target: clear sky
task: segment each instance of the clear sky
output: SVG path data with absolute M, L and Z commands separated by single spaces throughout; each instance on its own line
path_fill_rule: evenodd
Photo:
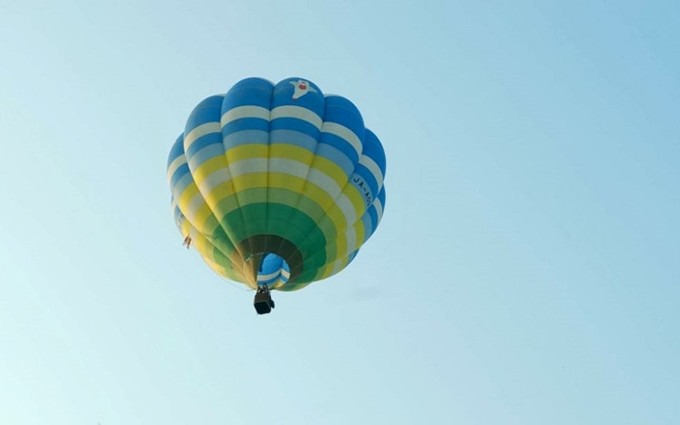
M 0 124 L 3 159 L 0 216 L 0 424 L 284 424 L 538 424 L 679 424 L 680 413 L 680 2 L 670 1 L 286 1 L 0 0 Z M 254 314 L 251 293 L 212 274 L 194 251 L 185 251 L 171 216 L 165 170 L 167 154 L 195 103 L 250 75 L 278 80 L 297 75 L 353 100 L 387 149 L 387 207 L 377 232 L 345 272 L 295 293 L 274 293 L 278 308 L 269 317 Z

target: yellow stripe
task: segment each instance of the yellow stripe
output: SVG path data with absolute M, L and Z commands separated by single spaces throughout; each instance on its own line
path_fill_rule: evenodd
M 346 217 L 339 208 L 331 208 L 325 212 L 325 214 L 322 219 L 317 222 L 317 224 L 322 231 L 327 234 L 331 231 L 335 234 L 335 238 L 326 237 L 327 249 L 329 246 L 331 241 L 335 241 L 335 243 L 343 248 L 346 246 L 346 240 L 343 229 L 346 227 Z M 327 257 L 332 258 L 336 256 L 335 249 L 327 250 Z
M 336 240 L 337 245 L 340 250 L 337 252 L 345 252 L 347 248 L 344 234 L 344 230 L 347 225 L 345 216 L 339 208 L 330 208 L 323 217 L 316 217 L 313 212 L 304 209 L 300 210 L 312 218 L 320 228 L 327 240 Z M 304 183 L 303 179 L 283 173 L 250 173 L 235 178 L 234 180 L 237 186 L 242 190 L 262 188 L 267 188 L 259 183 L 261 176 L 269 174 L 270 180 L 269 188 L 289 190 L 292 185 L 298 185 Z M 332 205 L 333 201 L 326 192 L 317 186 L 308 182 L 307 187 L 307 198 L 311 201 L 315 203 L 323 210 L 323 205 Z M 277 199 L 278 202 L 291 207 L 303 208 L 303 205 L 298 205 L 296 197 L 282 199 Z M 220 211 L 219 214 L 224 215 L 248 204 L 245 203 L 237 204 L 232 201 L 231 208 L 227 211 Z M 332 238 L 333 234 L 337 235 Z
M 198 187 L 194 184 L 189 184 L 181 194 L 177 202 L 180 209 L 187 219 L 191 221 L 194 226 L 202 233 L 207 234 L 213 230 L 211 229 L 206 229 L 204 225 L 212 213 L 207 203 L 206 204 L 204 199 L 197 209 L 193 210 L 190 209 L 190 204 L 196 195 L 199 194 Z
M 278 158 L 294 160 L 305 164 L 315 169 L 333 179 L 339 187 L 343 187 L 347 182 L 349 178 L 339 166 L 326 158 L 322 156 L 316 156 L 308 150 L 295 145 L 278 143 L 271 145 L 271 149 L 269 153 L 269 158 L 274 159 Z
M 193 226 L 189 220 L 183 220 L 180 231 L 183 237 L 188 235 L 192 238 L 192 242 L 191 246 L 197 249 L 203 258 L 211 258 L 216 262 L 220 264 L 225 263 L 231 265 L 234 269 L 238 270 L 242 269 L 241 258 L 234 248 L 227 245 L 227 241 L 218 240 L 214 245 L 213 241 L 203 236 L 196 227 Z M 219 259 L 215 258 L 214 251 L 216 250 L 220 252 L 223 258 Z
M 269 188 L 290 190 L 291 187 L 299 186 L 305 183 L 304 179 L 284 173 L 250 173 L 235 178 L 234 180 L 239 188 L 243 190 L 258 188 Z M 323 211 L 323 206 L 332 204 L 333 200 L 326 191 L 320 188 L 313 183 L 307 182 L 305 193 L 300 195 L 304 196 L 318 205 Z M 345 218 L 341 211 L 334 207 L 333 213 L 330 217 L 336 226 L 345 225 Z M 264 186 L 260 184 L 262 176 L 269 175 L 269 186 Z M 290 200 L 297 203 L 297 197 Z M 294 204 L 289 206 L 294 207 Z
M 359 248 L 364 242 L 366 229 L 363 221 L 360 216 L 359 219 L 354 223 L 355 241 L 355 247 L 348 247 L 346 255 L 348 255 L 352 252 Z
M 210 200 L 212 207 L 212 209 L 218 217 L 222 217 L 230 211 L 225 210 L 221 204 L 223 200 L 234 195 L 234 190 L 232 182 L 228 181 L 230 182 L 225 182 L 213 188 L 207 196 Z
M 357 219 L 358 219 L 362 216 L 366 209 L 366 205 L 362 196 L 356 188 L 356 187 L 349 183 L 345 188 L 343 192 L 347 197 L 350 201 L 355 211 Z M 354 223 L 348 223 L 349 226 Z
M 312 167 L 330 177 L 342 188 L 350 178 L 339 166 L 326 158 L 321 156 L 316 156 Z
M 215 229 L 208 229 L 208 222 L 216 226 L 217 222 L 212 210 L 220 217 L 248 203 L 224 203 L 223 208 L 218 207 L 224 200 L 238 195 L 239 191 L 258 188 L 267 188 L 300 191 L 299 195 L 304 197 L 317 204 L 321 211 L 325 211 L 325 215 L 320 216 L 312 211 L 302 211 L 316 221 L 327 241 L 326 256 L 329 260 L 341 256 L 345 256 L 359 247 L 364 240 L 365 230 L 360 218 L 365 212 L 366 208 L 362 194 L 352 185 L 348 183 L 348 177 L 341 168 L 326 158 L 314 155 L 307 150 L 294 145 L 284 144 L 265 145 L 255 144 L 235 147 L 226 152 L 226 156 L 217 156 L 206 161 L 191 172 L 196 183 L 187 186 L 177 201 L 180 209 L 202 233 L 209 234 Z M 313 182 L 300 177 L 283 172 L 254 172 L 238 176 L 212 187 L 200 206 L 192 214 L 187 208 L 199 191 L 197 185 L 205 185 L 208 178 L 214 173 L 227 168 L 230 163 L 253 158 L 286 159 L 307 165 L 331 179 L 326 181 L 327 188 L 322 188 Z M 333 191 L 340 189 L 355 212 L 355 223 L 349 223 L 342 209 L 338 207 L 333 198 L 336 194 L 329 194 L 327 190 Z M 336 261 L 319 271 L 319 276 L 326 277 L 337 272 Z M 296 196 L 277 201 L 291 207 L 299 207 Z M 346 235 L 348 227 L 354 234 L 355 246 L 348 246 Z M 218 264 L 207 249 L 201 256 Z M 227 252 L 223 249 L 219 250 L 226 256 L 235 255 L 238 263 L 238 253 Z M 258 196 L 263 199 L 242 200 L 249 203 L 266 201 L 264 196 Z M 329 185 L 331 180 L 338 185 L 338 189 L 334 189 Z M 246 281 L 246 276 L 241 275 L 238 281 Z M 304 173 L 304 169 L 297 169 L 299 174 Z
M 269 145 L 258 143 L 254 143 L 252 144 L 245 144 L 230 148 L 226 152 L 226 156 L 229 163 L 234 163 L 241 160 L 255 158 L 267 158 L 268 156 Z
M 204 182 L 207 177 L 213 173 L 219 170 L 228 170 L 227 165 L 226 158 L 221 155 L 212 158 L 203 162 L 195 169 L 191 170 L 192 176 L 196 184 L 200 187 Z
M 271 145 L 271 149 L 269 155 L 270 158 L 279 158 L 290 159 L 301 162 L 309 166 L 312 164 L 314 157 L 314 153 L 308 150 L 295 145 L 280 143 L 275 143 Z

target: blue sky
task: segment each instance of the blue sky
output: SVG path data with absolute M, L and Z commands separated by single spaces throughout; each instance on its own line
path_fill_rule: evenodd
M 191 2 L 125 1 L 0 2 L 0 126 L 4 153 L 0 244 L 0 422 L 10 424 L 362 424 L 366 423 L 545 424 L 677 424 L 680 420 L 680 339 L 678 335 L 680 292 L 680 119 L 680 6 L 673 1 L 619 2 L 251 1 Z M 354 101 L 385 146 L 388 160 L 386 213 L 377 232 L 345 272 L 296 293 L 276 293 L 277 308 L 272 316 L 256 316 L 251 293 L 212 274 L 194 252 L 184 250 L 170 213 L 164 162 L 193 105 L 250 75 L 277 80 L 299 75 Z

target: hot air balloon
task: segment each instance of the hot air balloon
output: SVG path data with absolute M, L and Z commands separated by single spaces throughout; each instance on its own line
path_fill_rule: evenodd
M 324 95 L 318 86 L 303 78 L 288 78 L 276 84 L 262 78 L 246 78 L 233 86 L 226 94 L 208 97 L 197 105 L 189 116 L 183 133 L 177 138 L 169 154 L 167 174 L 171 190 L 174 219 L 187 247 L 195 248 L 210 268 L 226 279 L 239 282 L 256 291 L 255 308 L 259 314 L 269 313 L 274 306 L 270 290 L 293 291 L 340 272 L 355 258 L 359 249 L 375 231 L 381 219 L 385 203 L 384 179 L 386 167 L 385 153 L 377 136 L 365 127 L 362 116 L 356 106 L 346 98 L 335 95 Z

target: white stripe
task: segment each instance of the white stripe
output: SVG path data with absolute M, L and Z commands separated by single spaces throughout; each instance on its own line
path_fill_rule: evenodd
M 361 156 L 362 148 L 362 144 L 360 139 L 353 131 L 346 127 L 340 124 L 332 122 L 324 122 L 323 124 L 322 131 L 339 137 L 345 140 L 351 144 L 355 150 L 358 156 Z
M 218 185 L 230 182 L 237 177 L 245 174 L 257 172 L 267 172 L 267 158 L 251 158 L 231 163 L 228 168 L 221 168 L 214 171 L 203 179 L 199 187 L 200 187 L 201 192 L 210 194 Z
M 352 225 L 356 220 L 357 215 L 354 207 L 352 203 L 349 199 L 345 194 L 341 194 L 335 201 L 335 206 L 340 209 L 345 217 L 346 221 L 346 226 L 348 227 Z
M 378 220 L 379 222 L 381 218 L 383 213 L 383 207 L 381 202 L 379 198 L 376 198 L 374 205 L 375 207 Z M 375 223 L 374 226 L 377 226 L 378 224 L 379 223 Z
M 265 275 L 260 273 L 258 273 L 258 277 L 257 275 L 258 280 L 269 280 L 275 278 L 279 276 L 279 272 L 277 269 L 277 271 Z
M 182 223 L 185 219 L 184 215 L 183 214 L 180 209 L 180 213 L 179 217 L 176 217 L 175 213 L 179 208 L 177 203 L 174 199 L 174 196 L 171 203 L 171 214 L 180 233 L 182 232 Z
M 269 159 L 269 171 L 272 172 L 284 173 L 298 177 L 302 179 L 306 179 L 309 167 L 307 164 L 302 162 L 283 158 L 274 157 Z
M 296 176 L 303 179 L 306 178 L 308 183 L 315 185 L 325 192 L 330 198 L 335 200 L 335 206 L 341 211 L 345 218 L 347 227 L 351 226 L 356 221 L 357 213 L 352 203 L 346 195 L 341 193 L 342 188 L 333 179 L 316 168 L 311 168 L 307 174 L 307 165 L 298 161 L 274 158 L 270 162 L 270 172 L 280 172 Z
M 381 170 L 375 161 L 371 158 L 365 155 L 361 155 L 359 163 L 369 169 L 376 179 L 378 186 L 378 191 L 382 185 L 383 181 L 383 175 Z
M 356 245 L 357 241 L 356 238 L 356 232 L 354 228 L 355 227 L 348 227 L 347 231 L 346 231 L 345 235 L 347 242 L 347 251 L 340 257 L 345 257 L 347 256 L 357 248 Z
M 321 129 L 323 122 L 322 118 L 309 109 L 298 106 L 290 105 L 285 105 L 274 108 L 271 112 L 271 120 L 279 118 L 294 118 L 302 120 L 314 125 L 317 129 Z
M 343 268 L 343 264 L 344 258 L 343 258 L 336 260 L 333 264 L 333 266 L 329 275 L 333 275 L 339 272 Z
M 204 204 L 205 206 L 205 201 L 201 192 L 200 191 L 192 198 L 187 207 L 187 211 L 185 212 L 183 211 L 184 214 L 191 223 L 196 223 L 198 211 Z
M 357 212 L 352 203 L 346 195 L 340 193 L 342 189 L 331 177 L 314 168 L 309 169 L 308 165 L 299 161 L 280 158 L 272 158 L 268 160 L 264 158 L 252 158 L 236 162 L 229 165 L 230 174 L 226 175 L 223 169 L 215 171 L 205 178 L 200 187 L 202 193 L 210 193 L 218 185 L 245 174 L 257 172 L 284 173 L 303 179 L 325 191 L 330 198 L 335 200 L 335 205 L 330 208 L 337 207 L 344 216 L 348 227 L 356 222 Z
M 168 165 L 167 170 L 167 174 L 168 182 L 171 182 L 172 175 L 174 174 L 177 169 L 187 162 L 186 160 L 186 156 L 183 154 L 176 158 Z
M 241 106 L 233 108 L 223 114 L 220 121 L 221 128 L 232 122 L 239 119 L 246 118 L 256 118 L 263 119 L 269 121 L 270 113 L 269 109 L 258 106 L 249 105 L 245 106 Z
M 221 133 L 219 122 L 214 121 L 205 123 L 198 126 L 193 129 L 185 136 L 184 141 L 184 151 L 186 152 L 191 145 L 199 138 L 208 134 L 215 133 Z
M 263 172 L 267 172 L 268 166 L 268 162 L 267 158 L 251 158 L 229 164 L 229 168 L 232 178 L 232 179 L 242 175 L 250 173 Z
M 313 167 L 309 171 L 309 173 L 307 177 L 307 181 L 314 184 L 324 190 L 331 198 L 331 199 L 335 199 L 341 191 L 342 189 L 336 182 L 336 181 L 324 173 Z
M 210 194 L 214 188 L 223 183 L 230 182 L 231 180 L 231 176 L 227 168 L 222 168 L 213 172 L 209 175 L 201 182 L 200 186 L 201 192 Z
M 205 178 L 200 186 L 205 192 L 209 192 L 216 186 L 222 183 L 245 174 L 259 172 L 275 172 L 289 174 L 308 181 L 318 186 L 325 191 L 333 198 L 339 193 L 341 189 L 333 179 L 317 169 L 313 168 L 309 169 L 308 165 L 299 161 L 274 157 L 269 159 L 263 158 L 252 158 L 239 161 L 229 164 L 229 174 L 222 176 L 226 169 L 218 169 Z

